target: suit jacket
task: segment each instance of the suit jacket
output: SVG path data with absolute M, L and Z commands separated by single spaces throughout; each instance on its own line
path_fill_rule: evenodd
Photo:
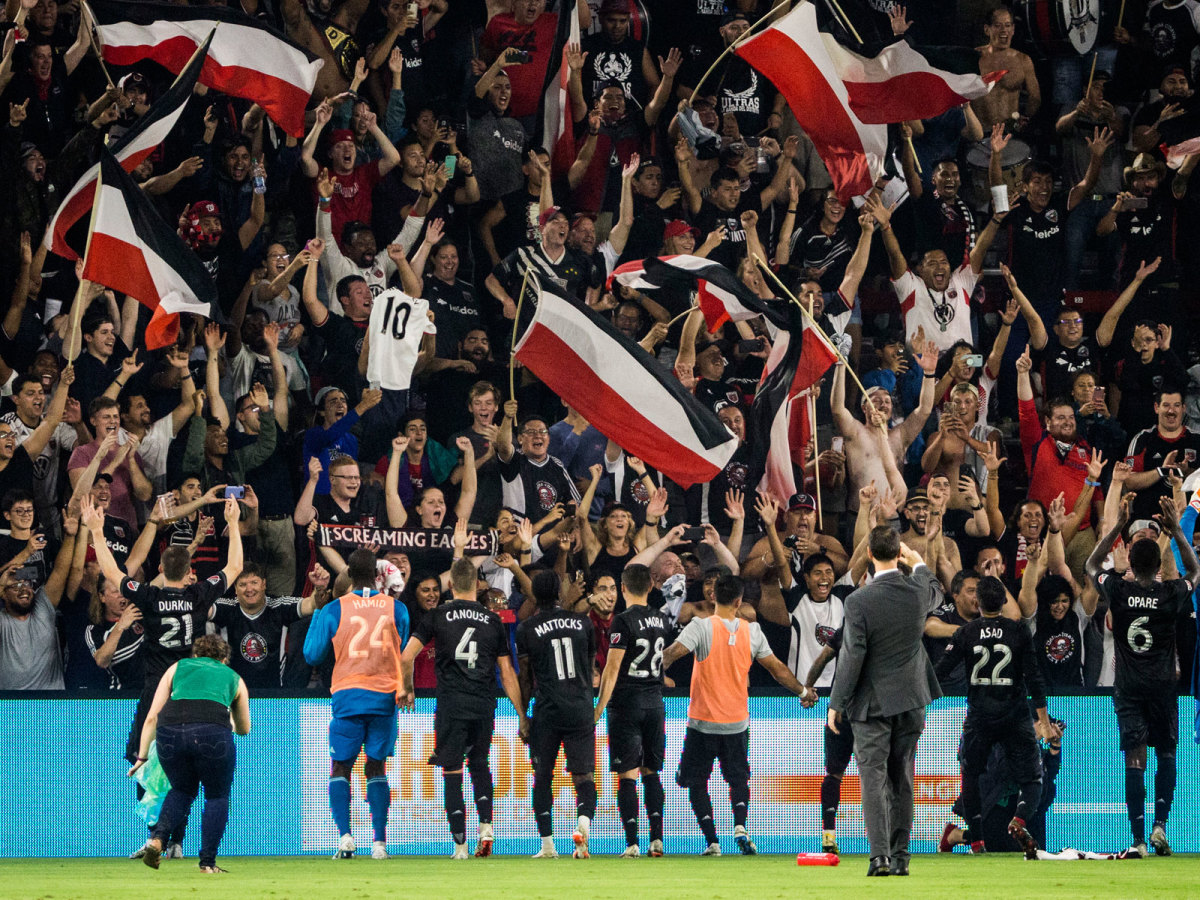
M 899 572 L 887 573 L 852 593 L 844 603 L 844 636 L 829 706 L 851 721 L 895 715 L 927 705 L 942 694 L 932 665 L 923 647 L 922 638 L 926 618 L 937 606 L 942 596 L 933 589 L 931 570 L 920 564 L 909 577 Z

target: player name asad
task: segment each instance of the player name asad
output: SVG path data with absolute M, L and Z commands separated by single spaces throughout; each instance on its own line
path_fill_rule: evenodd
M 583 631 L 584 623 L 583 619 L 575 619 L 561 618 L 555 617 L 535 627 L 534 631 L 537 636 L 541 637 L 550 632 L 557 629 L 565 629 L 570 630 Z

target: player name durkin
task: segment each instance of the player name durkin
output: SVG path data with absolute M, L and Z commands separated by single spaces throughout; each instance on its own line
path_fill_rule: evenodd
M 582 631 L 584 623 L 582 619 L 563 618 L 555 617 L 535 627 L 535 634 L 540 637 L 553 630 L 558 629 L 562 629 Z

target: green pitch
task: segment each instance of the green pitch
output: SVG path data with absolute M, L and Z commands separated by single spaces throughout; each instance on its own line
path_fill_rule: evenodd
M 536 900 L 676 898 L 816 900 L 873 896 L 895 900 L 949 896 L 957 900 L 1041 897 L 1068 900 L 1080 898 L 1193 898 L 1200 895 L 1200 858 L 1185 856 L 1123 861 L 1067 862 L 1027 862 L 1016 855 L 998 854 L 984 858 L 956 855 L 914 857 L 908 879 L 866 879 L 866 857 L 845 856 L 838 867 L 796 867 L 794 857 L 775 856 L 703 858 L 673 857 L 629 860 L 613 858 L 534 860 L 502 857 L 462 861 L 408 857 L 376 862 L 364 856 L 346 862 L 314 857 L 220 858 L 228 874 L 207 877 L 198 872 L 195 859 L 165 861 L 157 872 L 132 859 L 0 860 L 0 897 L 104 900 L 199 898 L 206 900 L 266 900 L 270 898 L 394 898 L 401 892 L 410 896 L 464 900 Z

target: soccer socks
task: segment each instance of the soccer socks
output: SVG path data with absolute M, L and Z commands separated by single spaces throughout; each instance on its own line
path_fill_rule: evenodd
M 1176 785 L 1177 773 L 1175 751 L 1157 751 L 1157 767 L 1154 780 L 1154 824 L 1166 824 L 1169 815 Z
M 463 776 L 461 771 L 454 773 L 443 773 L 444 789 L 444 806 L 451 835 L 455 844 L 464 844 L 466 840 L 465 831 L 465 806 L 463 790 Z
M 1028 822 L 1036 814 L 1041 794 L 1042 783 L 1040 779 L 1019 786 L 1018 799 L 1015 816 L 1024 822 Z
M 480 823 L 491 823 L 493 814 L 493 794 L 494 790 L 492 772 L 486 767 L 479 771 L 470 769 L 470 776 L 472 784 L 475 805 L 477 810 Z
M 348 779 L 344 777 L 331 777 L 329 781 L 329 799 L 333 819 L 340 835 L 350 834 L 350 799 L 351 793 Z
M 388 814 L 391 800 L 390 789 L 386 775 L 368 779 L 366 792 L 373 831 L 375 841 L 386 841 L 386 830 Z
M 642 774 L 642 781 L 645 805 L 648 816 L 651 841 L 663 839 L 663 815 L 665 803 L 665 793 L 659 773 Z
M 637 784 L 634 779 L 624 778 L 619 778 L 617 799 L 618 811 L 625 833 L 627 846 L 638 845 L 638 803 Z
M 822 829 L 826 831 L 835 831 L 836 817 L 840 802 L 841 778 L 827 773 L 821 782 L 820 794 Z
M 706 844 L 719 843 L 713 817 L 713 807 L 706 783 L 698 783 L 688 786 L 689 801 L 705 839 Z
M 544 838 L 552 836 L 552 815 L 553 793 L 551 778 L 549 774 L 544 778 L 540 778 L 535 774 L 532 795 L 532 804 L 539 835 Z
M 734 825 L 745 827 L 747 820 L 750 795 L 749 783 L 747 782 L 729 786 Z
M 1131 829 L 1135 845 L 1145 843 L 1145 828 L 1144 817 L 1146 794 L 1144 771 L 1139 768 L 1127 767 L 1125 771 L 1125 797 Z
M 577 801 L 577 816 L 584 816 L 590 821 L 594 819 L 598 800 L 597 789 L 594 781 L 590 780 L 575 785 Z
M 960 792 L 960 799 L 964 818 L 968 827 L 964 832 L 964 842 L 971 843 L 982 838 L 982 800 L 980 788 L 979 777 L 963 773 Z M 971 840 L 967 838 L 968 831 L 971 835 Z

